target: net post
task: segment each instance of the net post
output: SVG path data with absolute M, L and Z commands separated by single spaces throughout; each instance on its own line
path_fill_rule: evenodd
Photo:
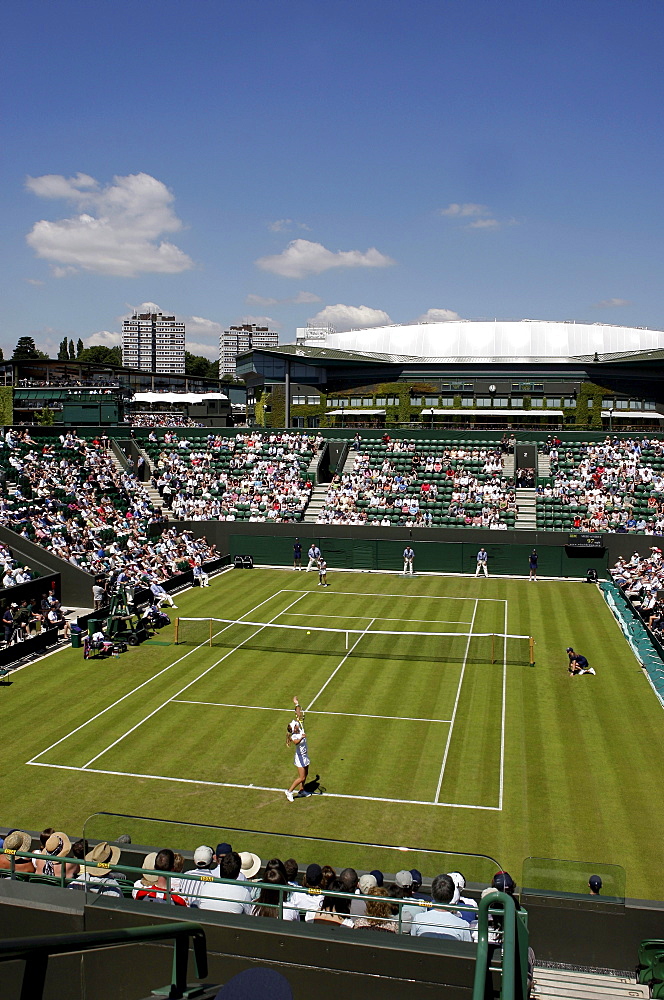
M 530 666 L 535 666 L 534 649 L 534 637 L 529 635 L 529 656 Z
M 491 662 L 494 663 L 496 662 L 495 655 L 495 637 L 496 639 L 495 633 L 492 633 L 491 639 L 492 651 L 492 655 Z
M 345 647 L 347 651 L 349 648 L 349 633 L 350 632 L 346 631 L 345 636 Z
M 213 628 L 213 621 L 211 617 L 209 620 L 209 643 L 210 647 L 212 646 Z
M 175 622 L 174 643 L 178 645 L 179 639 L 179 623 L 180 619 L 176 617 Z

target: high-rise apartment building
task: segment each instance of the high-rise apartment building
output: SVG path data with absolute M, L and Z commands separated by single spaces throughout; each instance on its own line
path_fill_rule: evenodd
M 244 324 L 230 327 L 224 331 L 220 338 L 220 358 L 219 373 L 221 378 L 226 374 L 236 375 L 236 359 L 238 354 L 253 348 L 278 347 L 278 333 L 267 328 L 253 324 Z
M 122 362 L 124 366 L 137 368 L 145 372 L 185 374 L 185 324 L 174 317 L 160 313 L 135 313 L 131 318 L 123 320 Z

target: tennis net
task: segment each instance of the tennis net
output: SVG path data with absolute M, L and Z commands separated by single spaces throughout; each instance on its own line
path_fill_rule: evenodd
M 393 630 L 321 627 L 312 624 L 290 625 L 239 619 L 181 617 L 175 620 L 175 643 L 190 646 L 212 646 L 231 650 L 241 648 L 279 653 L 330 656 L 346 656 L 417 661 L 534 664 L 534 642 L 532 636 L 504 633 Z

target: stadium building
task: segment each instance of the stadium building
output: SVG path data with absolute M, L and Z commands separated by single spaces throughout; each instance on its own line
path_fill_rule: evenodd
M 421 323 L 339 333 L 301 330 L 295 344 L 270 348 L 256 347 L 238 357 L 237 372 L 252 390 L 266 424 L 273 426 L 392 426 L 501 429 L 588 428 L 658 428 L 664 415 L 664 388 L 661 365 L 664 354 L 664 332 L 599 324 L 521 320 L 517 321 Z

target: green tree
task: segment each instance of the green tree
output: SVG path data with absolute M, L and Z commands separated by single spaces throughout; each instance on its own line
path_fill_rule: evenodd
M 195 377 L 204 378 L 218 378 L 218 362 L 212 362 L 203 356 L 193 354 L 185 351 L 185 374 Z
M 121 365 L 122 360 L 120 347 L 109 348 L 101 345 L 96 345 L 82 350 L 78 357 L 79 361 L 105 365 Z
M 69 360 L 68 346 L 68 342 L 66 337 L 60 342 L 58 351 L 57 360 L 64 361 Z
M 77 342 L 77 346 L 76 348 L 77 354 L 77 358 L 81 358 L 80 357 L 84 349 L 83 341 L 80 337 Z
M 48 359 L 48 355 L 41 350 L 37 349 L 33 338 L 28 336 L 23 336 L 18 339 L 12 357 L 12 361 L 25 360 L 33 360 Z
M 54 412 L 46 403 L 41 410 L 35 411 L 35 416 L 39 425 L 44 426 L 50 426 L 54 424 Z
M 71 360 L 75 360 L 76 356 L 73 339 L 69 339 L 69 359 Z

